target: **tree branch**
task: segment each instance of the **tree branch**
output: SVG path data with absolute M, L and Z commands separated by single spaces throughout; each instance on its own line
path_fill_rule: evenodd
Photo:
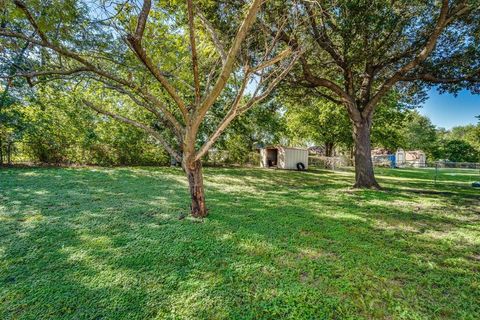
M 148 16 L 151 9 L 151 0 L 144 0 L 142 8 L 140 13 L 138 17 L 137 25 L 135 33 L 134 37 L 135 36 L 140 42 L 143 37 L 144 32 Z
M 97 67 L 78 54 L 55 44 L 51 43 L 45 35 L 38 29 L 38 25 L 29 11 L 24 4 L 20 4 L 22 10 L 28 18 L 30 23 L 37 32 L 42 33 L 42 41 L 38 41 L 21 33 L 12 32 L 4 29 L 0 29 L 0 35 L 21 39 L 29 42 L 33 44 L 51 49 L 59 54 L 72 59 L 84 65 L 85 67 L 85 71 L 90 71 L 100 76 L 127 87 L 142 95 L 147 96 L 155 105 L 159 106 L 166 117 L 172 124 L 176 128 L 178 132 L 182 132 L 183 129 L 180 124 L 176 119 L 159 100 L 154 97 L 138 86 L 128 81 L 111 74 Z M 140 14 L 139 20 L 134 38 L 140 41 L 143 34 L 150 6 L 150 0 L 145 0 L 142 10 Z M 159 73 L 163 80 L 164 76 Z M 20 1 L 16 0 L 17 2 L 21 3 Z
M 441 10 L 435 26 L 425 45 L 415 58 L 395 72 L 390 78 L 385 81 L 377 92 L 365 107 L 362 113 L 364 116 L 370 114 L 374 109 L 378 103 L 383 97 L 400 78 L 417 66 L 426 60 L 435 47 L 437 41 L 447 24 L 449 5 L 449 0 L 443 0 Z
M 314 39 L 320 47 L 326 51 L 332 58 L 336 62 L 338 66 L 344 70 L 346 69 L 346 64 L 344 59 L 339 52 L 331 40 L 328 36 L 325 29 L 320 31 L 316 22 L 312 6 L 305 2 L 305 8 L 307 12 L 314 37 Z M 324 10 L 321 8 L 323 15 Z
M 78 54 L 74 52 L 52 43 L 48 41 L 39 41 L 33 38 L 27 36 L 23 34 L 3 29 L 0 29 L 0 36 L 5 36 L 7 37 L 21 39 L 31 43 L 38 46 L 47 48 L 52 50 L 58 53 L 59 55 L 70 58 L 80 63 L 85 66 L 88 70 L 101 76 L 108 79 L 131 88 L 136 88 L 136 86 L 128 81 L 120 78 L 101 69 L 97 67 Z
M 269 83 L 269 85 L 259 97 L 255 95 L 244 105 L 240 107 L 241 98 L 250 79 L 249 72 L 245 76 L 242 85 L 229 111 L 222 120 L 215 131 L 207 140 L 197 153 L 195 157 L 196 160 L 200 160 L 214 144 L 235 117 L 247 111 L 255 105 L 267 97 L 271 92 L 285 77 L 288 74 L 300 55 L 298 52 L 291 60 L 289 63 L 276 78 Z M 256 93 L 259 90 L 255 90 Z
M 226 61 L 215 84 L 209 94 L 205 98 L 196 112 L 194 119 L 196 120 L 192 124 L 192 129 L 196 132 L 206 113 L 221 93 L 225 86 L 230 76 L 238 53 L 241 45 L 256 18 L 257 13 L 260 9 L 263 0 L 253 0 L 253 1 L 234 39 L 231 47 L 228 53 Z
M 203 14 L 199 9 L 199 8 L 195 6 L 196 12 L 202 23 L 205 28 L 209 34 L 212 41 L 221 58 L 222 62 L 222 64 L 225 64 L 227 59 L 227 54 L 222 43 L 221 42 L 219 37 L 216 31 L 213 26 Z
M 127 90 L 120 86 L 110 84 L 99 79 L 93 79 L 101 82 L 105 84 L 105 87 L 109 89 L 114 90 L 122 94 L 126 95 L 136 104 L 144 108 L 155 115 L 159 121 L 160 121 L 172 131 L 180 142 L 183 140 L 184 129 L 172 114 L 168 111 L 164 105 L 160 103 L 160 111 L 157 108 L 159 102 L 151 97 L 142 97 L 143 101 L 139 100 L 133 93 Z M 149 100 L 153 100 L 153 105 L 149 105 L 152 101 Z
M 327 52 L 333 60 L 343 71 L 345 82 L 345 89 L 347 93 L 351 96 L 355 94 L 354 82 L 353 77 L 352 70 L 347 61 L 346 57 L 342 56 L 340 52 L 328 35 L 324 21 L 321 30 L 317 25 L 313 9 L 311 4 L 307 3 L 306 2 L 305 6 L 309 19 L 314 39 L 318 46 Z M 331 20 L 331 16 L 320 6 L 322 17 L 323 22 L 323 16 Z
M 247 72 L 244 77 L 242 84 L 232 104 L 228 113 L 224 117 L 217 127 L 215 131 L 207 140 L 202 146 L 196 154 L 195 160 L 200 160 L 204 156 L 217 140 L 230 123 L 237 115 L 238 110 L 238 106 L 243 96 L 246 87 L 250 79 L 250 73 Z
M 324 93 L 317 90 L 315 90 L 315 94 L 316 94 L 321 97 L 326 99 L 336 104 L 341 105 L 342 103 L 341 101 L 336 99 L 329 95 L 325 94 Z
M 264 91 L 258 96 L 253 96 L 245 105 L 238 109 L 242 113 L 250 109 L 255 104 L 260 102 L 266 98 L 288 74 L 302 53 L 297 52 L 286 67 L 282 71 L 277 77 L 272 80 Z
M 130 45 L 130 47 L 140 60 L 150 72 L 159 82 L 178 106 L 185 120 L 188 120 L 188 111 L 185 104 L 178 94 L 173 86 L 169 82 L 155 65 L 151 59 L 147 54 L 141 43 L 144 30 L 150 9 L 150 0 L 144 0 L 143 7 L 138 19 L 136 31 L 134 35 L 130 34 L 126 36 L 126 40 Z
M 470 82 L 474 83 L 476 82 L 480 82 L 480 69 L 470 75 L 459 77 L 448 77 L 450 78 L 440 77 L 436 76 L 430 73 L 428 73 L 413 75 L 402 76 L 398 81 L 414 81 L 418 80 L 430 83 L 447 84 L 452 84 L 464 82 Z
M 356 117 L 360 116 L 352 107 L 355 103 L 352 97 L 338 85 L 332 81 L 325 78 L 321 78 L 314 75 L 311 71 L 307 61 L 301 54 L 299 59 L 303 74 L 303 77 L 306 82 L 309 83 L 309 87 L 313 88 L 318 87 L 323 87 L 328 89 L 340 98 L 342 104 L 350 106 L 346 109 Z M 301 50 L 300 46 L 297 39 L 290 37 L 285 31 L 280 31 L 279 38 L 281 40 L 286 44 L 290 46 L 295 50 Z M 274 35 L 276 33 L 263 23 L 262 26 L 265 28 L 269 29 L 271 34 Z
M 34 29 L 38 34 L 43 42 L 48 42 L 48 40 L 45 34 L 39 27 L 36 21 L 33 16 L 27 8 L 23 1 L 18 0 L 14 0 L 14 4 L 23 12 Z
M 198 107 L 200 103 L 200 87 L 198 61 L 196 47 L 194 19 L 194 14 L 192 0 L 187 0 L 188 21 L 191 52 L 192 63 L 193 75 L 194 79 L 195 97 L 195 106 Z
M 360 103 L 366 104 L 369 99 L 370 99 L 373 82 L 375 73 L 375 69 L 371 66 L 371 64 L 367 62 L 363 76 L 362 82 L 360 88 Z
M 54 75 L 61 75 L 65 76 L 70 75 L 77 73 L 92 71 L 88 68 L 84 67 L 79 67 L 81 68 L 77 68 L 68 70 L 48 70 L 33 72 L 18 73 L 4 77 L 1 78 L 5 78 L 22 77 L 28 78 L 31 78 L 43 76 Z
M 262 63 L 251 70 L 251 72 L 256 72 L 266 68 L 276 63 L 281 61 L 291 54 L 292 51 L 290 47 L 288 47 L 288 48 L 284 50 L 276 56 L 273 58 L 269 60 Z
M 334 93 L 341 99 L 343 103 L 350 104 L 354 103 L 353 98 L 339 86 L 335 83 L 325 78 L 320 78 L 312 74 L 308 65 L 305 59 L 302 56 L 300 59 L 305 80 L 315 86 L 320 86 L 326 88 L 330 90 Z
M 131 119 L 111 112 L 103 109 L 99 107 L 91 102 L 84 99 L 81 100 L 85 105 L 99 113 L 106 115 L 117 120 L 131 125 L 143 130 L 144 131 L 149 134 L 153 137 L 165 148 L 168 153 L 178 161 L 181 161 L 181 157 L 163 138 L 158 132 L 151 128 L 141 123 Z
M 446 23 L 449 24 L 455 20 L 457 18 L 470 12 L 474 10 L 474 6 L 472 6 L 468 5 L 465 1 L 458 5 L 458 7 L 453 10 L 452 11 L 447 20 Z
M 86 66 L 70 70 L 49 70 L 25 73 L 14 75 L 15 76 L 23 76 L 29 78 L 51 75 L 60 75 L 64 76 L 84 72 L 91 72 L 134 90 L 139 94 L 146 97 L 159 107 L 164 114 L 167 120 L 171 122 L 180 137 L 184 130 L 182 126 L 168 109 L 156 98 L 144 90 L 133 84 L 125 80 L 118 78 L 103 71 L 97 68 L 93 65 L 76 54 L 70 53 L 68 56 L 81 63 Z M 50 46 L 50 42 L 46 38 L 46 42 L 39 42 L 24 35 L 6 31 L 7 30 L 0 30 L 0 35 L 5 35 L 11 37 L 19 38 L 40 46 L 45 46 L 57 52 L 63 49 L 55 46 Z M 98 81 L 105 82 L 99 79 L 94 79 Z

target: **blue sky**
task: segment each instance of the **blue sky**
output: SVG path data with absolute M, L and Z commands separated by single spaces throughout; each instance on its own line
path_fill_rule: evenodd
M 456 96 L 447 93 L 443 94 L 439 94 L 436 89 L 432 89 L 428 92 L 429 98 L 418 111 L 422 114 L 428 116 L 434 125 L 448 129 L 456 126 L 470 124 L 475 124 L 479 121 L 475 116 L 480 115 L 480 95 L 473 95 L 468 91 L 462 91 Z

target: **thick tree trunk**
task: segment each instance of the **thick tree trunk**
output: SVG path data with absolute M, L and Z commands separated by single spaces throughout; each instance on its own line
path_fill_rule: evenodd
M 185 163 L 184 165 L 184 169 L 187 175 L 188 180 L 189 184 L 189 188 L 191 197 L 191 215 L 196 218 L 202 218 L 207 216 L 208 214 L 206 207 L 205 200 L 204 188 L 203 179 L 202 166 L 201 161 L 195 161 L 189 164 Z
M 12 164 L 11 160 L 12 144 L 10 141 L 7 145 L 7 164 L 10 165 Z
M 371 142 L 370 138 L 371 124 L 371 117 L 368 119 L 364 119 L 354 122 L 353 127 L 353 132 L 355 143 L 355 181 L 354 188 L 372 188 L 379 189 L 380 187 L 374 176 L 373 164 L 371 156 Z
M 335 155 L 333 153 L 334 147 L 334 143 L 332 142 L 326 142 L 325 145 L 325 154 L 327 157 L 331 157 Z

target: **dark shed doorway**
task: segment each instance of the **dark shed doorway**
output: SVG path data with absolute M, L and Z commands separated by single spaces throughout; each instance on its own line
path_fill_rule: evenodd
M 278 149 L 274 148 L 276 149 L 271 148 L 273 149 L 267 149 L 267 156 L 266 154 L 267 159 L 267 163 L 268 167 L 277 167 L 278 161 Z

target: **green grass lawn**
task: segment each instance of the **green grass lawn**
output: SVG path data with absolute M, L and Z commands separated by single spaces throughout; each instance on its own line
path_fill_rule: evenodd
M 177 216 L 188 211 L 189 203 L 184 175 L 179 169 L 161 168 L 75 168 L 5 169 L 0 171 L 0 319 L 356 319 L 360 318 L 415 319 L 478 319 L 480 314 L 480 190 L 468 187 L 469 176 L 451 175 L 452 183 L 433 184 L 431 171 L 418 169 L 377 169 L 378 180 L 386 188 L 382 191 L 352 190 L 353 173 L 315 170 L 300 172 L 253 169 L 206 169 L 205 176 L 210 216 L 202 222 L 190 219 L 179 220 Z

